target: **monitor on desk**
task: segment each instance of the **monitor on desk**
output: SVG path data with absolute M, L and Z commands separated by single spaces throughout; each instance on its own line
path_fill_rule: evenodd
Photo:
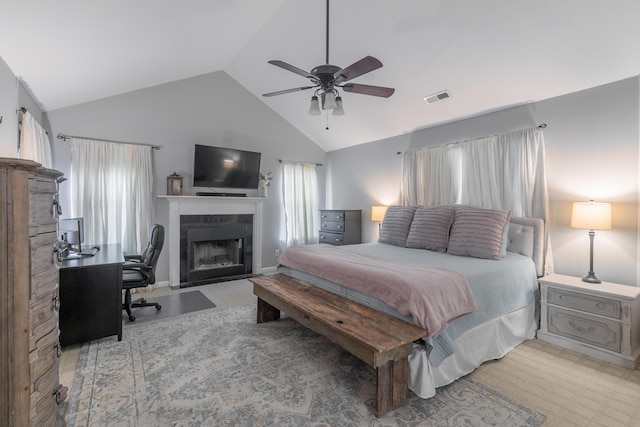
M 82 252 L 82 248 L 81 246 L 84 241 L 84 229 L 83 218 L 68 218 L 68 219 L 59 219 L 59 231 L 63 241 L 69 243 L 73 251 Z

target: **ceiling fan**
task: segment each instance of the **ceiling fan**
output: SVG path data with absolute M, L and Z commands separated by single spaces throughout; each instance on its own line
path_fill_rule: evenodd
M 342 100 L 336 88 L 341 88 L 346 92 L 389 98 L 396 90 L 392 88 L 353 83 L 347 83 L 353 79 L 383 66 L 379 60 L 371 56 L 367 56 L 344 68 L 329 64 L 329 0 L 326 0 L 326 64 L 317 66 L 309 72 L 279 60 L 271 60 L 267 62 L 271 64 L 309 79 L 312 85 L 289 89 L 263 94 L 263 96 L 268 97 L 317 88 L 311 100 L 310 115 L 321 115 L 318 95 L 322 101 L 322 109 L 332 109 L 334 115 L 343 115 Z

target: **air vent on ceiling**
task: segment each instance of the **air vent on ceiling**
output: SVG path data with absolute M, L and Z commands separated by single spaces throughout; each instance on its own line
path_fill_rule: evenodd
M 451 97 L 451 94 L 446 90 L 432 95 L 427 96 L 423 98 L 428 104 L 432 104 L 438 101 L 440 101 Z

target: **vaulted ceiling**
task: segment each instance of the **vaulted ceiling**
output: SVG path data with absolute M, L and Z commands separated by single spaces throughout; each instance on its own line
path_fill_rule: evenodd
M 266 98 L 263 93 L 309 85 L 308 79 L 266 63 L 275 58 L 307 71 L 325 63 L 325 0 L 19 0 L 0 5 L 0 55 L 46 111 L 215 71 L 225 71 L 288 122 L 327 151 L 390 137 L 434 125 L 585 89 L 640 74 L 640 3 L 636 0 L 401 0 L 332 0 L 330 11 L 330 64 L 345 67 L 369 54 L 381 60 L 384 67 L 352 80 L 357 83 L 395 87 L 395 95 L 385 98 L 342 92 L 345 116 L 307 115 L 312 89 Z M 447 90 L 452 97 L 429 105 L 422 98 Z

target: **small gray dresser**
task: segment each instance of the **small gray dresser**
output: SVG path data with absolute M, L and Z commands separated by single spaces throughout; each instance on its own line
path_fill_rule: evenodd
M 603 282 L 599 284 L 587 283 L 576 277 L 553 274 L 540 279 L 541 295 L 541 318 L 540 329 L 537 335 L 539 339 L 633 369 L 637 366 L 640 359 L 640 288 L 632 286 Z
M 336 245 L 361 244 L 361 224 L 362 210 L 320 210 L 320 221 L 319 242 Z

